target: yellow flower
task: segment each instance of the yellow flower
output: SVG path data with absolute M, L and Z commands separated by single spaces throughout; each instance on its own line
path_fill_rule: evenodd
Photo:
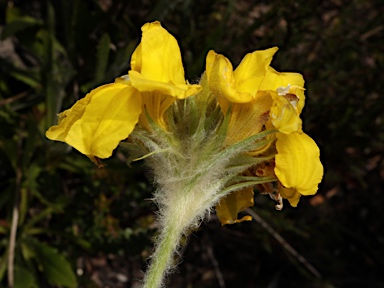
M 275 174 L 279 180 L 278 191 L 283 198 L 287 199 L 292 206 L 296 207 L 301 195 L 310 195 L 315 194 L 323 175 L 323 167 L 319 158 L 319 149 L 314 141 L 302 131 L 302 122 L 300 115 L 303 109 L 305 101 L 304 88 L 304 80 L 301 74 L 295 73 L 281 73 L 269 67 L 264 79 L 259 88 L 269 90 L 274 101 L 269 114 L 271 120 L 267 125 L 271 129 L 276 129 L 280 131 L 275 134 L 276 139 Z
M 273 56 L 277 49 L 275 46 L 274 48 L 254 52 L 246 55 L 242 61 L 234 71 L 232 65 L 229 60 L 225 57 L 212 51 L 208 53 L 206 61 L 206 71 L 210 89 L 214 95 L 218 97 L 219 105 L 225 115 L 231 106 L 230 120 L 225 144 L 230 145 L 260 132 L 263 126 L 268 119 L 268 112 L 272 104 L 272 100 L 269 94 L 259 89 L 260 86 L 264 79 Z
M 206 70 L 211 91 L 218 97 L 223 97 L 233 103 L 247 103 L 256 98 L 259 87 L 263 81 L 273 56 L 278 49 L 276 47 L 268 49 L 257 51 L 246 55 L 238 66 L 234 72 L 232 65 L 228 59 L 222 55 L 217 54 L 213 51 L 209 51 L 206 61 Z
M 69 109 L 59 114 L 59 125 L 52 126 L 45 134 L 50 139 L 65 142 L 89 157 L 94 162 L 99 164 L 98 159 L 108 158 L 120 142 L 128 137 L 139 120 L 144 127 L 148 127 L 146 113 L 161 126 L 166 127 L 163 118 L 164 111 L 177 99 L 183 99 L 199 92 L 201 88 L 199 85 L 189 85 L 184 78 L 184 70 L 182 64 L 180 50 L 174 37 L 161 27 L 160 22 L 146 23 L 142 28 L 143 34 L 142 39 L 132 56 L 131 63 L 132 69 L 128 75 L 116 79 L 115 83 L 104 85 L 93 90 L 82 99 L 78 101 Z M 142 113 L 144 107 L 148 112 Z
M 297 73 L 280 73 L 269 66 L 273 56 L 278 49 L 276 47 L 268 49 L 257 51 L 247 54 L 234 72 L 232 66 L 229 60 L 225 57 L 212 51 L 208 53 L 206 61 L 206 71 L 210 89 L 214 95 L 218 97 L 219 104 L 225 115 L 231 106 L 230 118 L 227 136 L 225 144 L 230 145 L 260 132 L 268 120 L 272 123 L 274 128 L 284 133 L 288 133 L 301 130 L 301 123 L 300 114 L 303 108 L 305 99 L 304 94 L 304 80 L 301 74 Z M 286 86 L 289 87 L 281 93 L 279 90 Z M 260 154 L 260 150 L 255 152 Z
M 163 117 L 164 112 L 169 108 L 176 99 L 183 99 L 198 93 L 201 89 L 201 85 L 190 85 L 185 79 L 180 50 L 176 39 L 164 29 L 158 21 L 145 24 L 142 28 L 142 40 L 134 52 L 131 59 L 131 70 L 128 72 L 130 84 L 142 93 L 143 105 L 152 119 L 164 128 L 166 127 Z M 147 122 L 146 115 L 143 114 L 140 120 L 142 125 L 147 126 Z
M 52 126 L 46 133 L 47 139 L 65 142 L 90 158 L 92 161 L 97 162 L 96 157 L 101 159 L 110 157 L 114 149 L 116 148 L 120 141 L 127 138 L 134 128 L 140 115 L 142 102 L 139 93 L 133 87 L 119 83 L 114 83 L 101 86 L 93 90 L 82 99 L 78 101 L 69 109 L 59 114 L 59 121 L 58 125 Z
M 296 206 L 301 195 L 310 195 L 315 193 L 323 175 L 323 169 L 319 157 L 319 149 L 312 139 L 302 132 L 302 121 L 300 117 L 305 102 L 304 87 L 304 79 L 300 73 L 281 73 L 269 66 L 277 47 L 265 50 L 247 54 L 235 71 L 227 58 L 212 51 L 208 52 L 206 70 L 210 89 L 218 98 L 219 105 L 225 114 L 231 106 L 231 111 L 227 137 L 225 144 L 230 145 L 258 133 L 263 129 L 275 129 L 279 131 L 269 138 L 276 138 L 275 144 L 277 151 L 274 172 L 279 181 L 278 193 L 289 201 L 292 206 Z M 242 191 L 238 191 L 223 199 L 216 207 L 220 221 L 225 224 L 238 222 L 237 215 L 241 208 L 227 201 L 238 203 L 247 200 L 243 198 Z M 250 154 L 255 155 L 265 152 L 269 145 Z M 233 207 L 231 213 L 224 207 Z
M 272 93 L 273 103 L 270 113 L 270 121 L 273 127 L 279 131 L 276 135 L 276 147 L 277 153 L 275 157 L 275 174 L 279 181 L 278 191 L 282 197 L 288 200 L 292 207 L 296 207 L 301 195 L 312 195 L 316 193 L 323 174 L 323 167 L 319 159 L 320 154 L 319 149 L 314 141 L 302 131 L 302 122 L 300 115 L 304 106 L 305 99 L 303 86 L 304 81 L 301 75 L 297 73 L 280 73 L 270 68 L 266 75 L 261 87 L 265 89 L 274 89 L 277 91 Z

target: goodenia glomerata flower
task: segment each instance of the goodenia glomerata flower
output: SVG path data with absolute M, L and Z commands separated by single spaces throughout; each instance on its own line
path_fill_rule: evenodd
M 305 101 L 303 76 L 298 73 L 280 73 L 270 66 L 276 47 L 247 54 L 235 70 L 229 60 L 225 56 L 209 51 L 206 60 L 206 70 L 196 85 L 185 80 L 180 50 L 177 41 L 156 21 L 142 26 L 142 39 L 131 58 L 131 69 L 127 74 L 115 79 L 114 83 L 103 85 L 93 90 L 69 109 L 59 114 L 58 124 L 50 128 L 45 134 L 49 139 L 68 143 L 101 167 L 101 159 L 109 158 L 118 145 L 125 147 L 130 159 L 144 159 L 151 168 L 157 187 L 153 198 L 159 208 L 158 220 L 160 229 L 151 262 L 143 281 L 143 287 L 162 287 L 166 273 L 174 266 L 173 256 L 177 251 L 181 237 L 188 234 L 191 227 L 197 226 L 214 207 L 222 225 L 236 223 L 253 219 L 247 215 L 238 220 L 238 213 L 253 205 L 254 189 L 264 194 L 268 194 L 277 201 L 276 209 L 282 209 L 282 198 L 287 199 L 292 206 L 296 207 L 301 196 L 315 194 L 323 175 L 318 145 L 302 130 L 302 121 L 300 117 Z

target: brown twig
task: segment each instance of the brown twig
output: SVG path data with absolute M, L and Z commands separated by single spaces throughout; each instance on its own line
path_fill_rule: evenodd
M 6 105 L 23 98 L 29 95 L 30 91 L 28 90 L 29 91 L 25 91 L 10 97 L 2 100 L 0 100 L 0 107 Z
M 260 215 L 250 208 L 246 208 L 246 212 L 250 214 L 253 218 L 257 222 L 275 238 L 287 251 L 306 267 L 308 271 L 310 271 L 316 278 L 321 279 L 322 277 L 321 275 L 314 266 L 310 263 L 298 252 L 279 234 L 265 221 L 262 219 Z
M 7 272 L 8 278 L 8 287 L 12 288 L 13 286 L 14 288 L 14 255 L 16 243 L 17 226 L 19 217 L 18 203 L 15 203 L 12 214 L 12 221 L 10 234 L 9 243 L 8 264 L 8 268 Z
M 21 187 L 22 175 L 22 170 L 20 166 L 21 158 L 22 135 L 19 135 L 19 139 L 17 144 L 18 150 L 17 154 L 16 171 L 15 194 L 14 202 L 12 212 L 12 219 L 9 239 L 8 266 L 7 273 L 8 287 L 13 288 L 14 286 L 14 262 L 16 243 L 17 230 L 19 218 L 19 195 Z M 24 126 L 23 123 L 21 123 L 21 126 Z
M 225 282 L 219 266 L 219 264 L 213 253 L 212 244 L 208 236 L 205 240 L 203 241 L 207 243 L 206 248 L 208 256 L 212 263 L 219 285 L 220 288 L 225 288 Z

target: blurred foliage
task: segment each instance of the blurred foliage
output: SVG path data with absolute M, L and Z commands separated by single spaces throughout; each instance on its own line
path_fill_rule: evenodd
M 151 250 L 151 237 L 155 236 L 154 207 L 149 200 L 153 188 L 145 168 L 139 163 L 132 168 L 126 167 L 124 155 L 119 151 L 107 162 L 109 167 L 98 169 L 86 158 L 64 144 L 48 141 L 44 135 L 45 129 L 56 122 L 56 114 L 67 108 L 93 88 L 127 72 L 131 53 L 139 41 L 141 27 L 145 22 L 159 20 L 179 41 L 184 58 L 187 78 L 195 82 L 203 71 L 206 53 L 211 49 L 228 56 L 236 64 L 247 52 L 276 45 L 280 48 L 272 65 L 282 71 L 299 71 L 306 78 L 307 102 L 303 117 L 307 132 L 320 144 L 326 173 L 318 194 L 301 200 L 298 208 L 285 207 L 282 212 L 275 211 L 272 202 L 264 196 L 257 196 L 255 210 L 322 274 L 321 280 L 315 277 L 263 228 L 254 222 L 222 227 L 214 217 L 191 235 L 178 272 L 168 280 L 171 287 L 382 287 L 381 269 L 384 265 L 384 248 L 382 204 L 384 200 L 384 145 L 383 112 L 384 25 L 382 19 L 384 8 L 382 1 L 367 0 L 287 1 L 280 0 L 262 1 L 198 0 L 174 1 L 46 0 L 12 1 L 0 0 L 0 272 L 0 285 L 6 285 L 12 223 L 16 211 L 18 216 L 14 263 L 15 287 L 135 287 Z

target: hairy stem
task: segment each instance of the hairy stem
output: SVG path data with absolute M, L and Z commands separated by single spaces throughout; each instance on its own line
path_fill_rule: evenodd
M 200 220 L 203 219 L 206 213 L 213 204 L 213 200 L 206 199 L 206 194 L 210 194 L 206 189 L 204 194 L 200 186 L 201 182 L 197 181 L 192 184 L 183 183 L 182 187 L 188 187 L 178 192 L 174 191 L 176 189 L 167 189 L 165 193 L 173 199 L 167 198 L 166 202 L 158 201 L 160 211 L 158 221 L 160 225 L 160 233 L 155 242 L 155 250 L 152 256 L 151 263 L 145 275 L 143 288 L 156 288 L 163 287 L 165 277 L 174 266 L 175 268 L 174 256 L 177 252 L 181 239 L 189 229 L 198 225 Z M 216 187 L 209 191 L 213 194 Z M 172 204 L 169 205 L 165 204 L 168 202 Z
M 143 288 L 156 288 L 161 287 L 165 276 L 169 268 L 173 266 L 173 257 L 177 249 L 183 231 L 174 227 L 164 227 L 159 236 L 159 242 L 153 255 L 152 256 L 152 262 L 146 273 L 146 277 L 144 279 L 144 283 Z

